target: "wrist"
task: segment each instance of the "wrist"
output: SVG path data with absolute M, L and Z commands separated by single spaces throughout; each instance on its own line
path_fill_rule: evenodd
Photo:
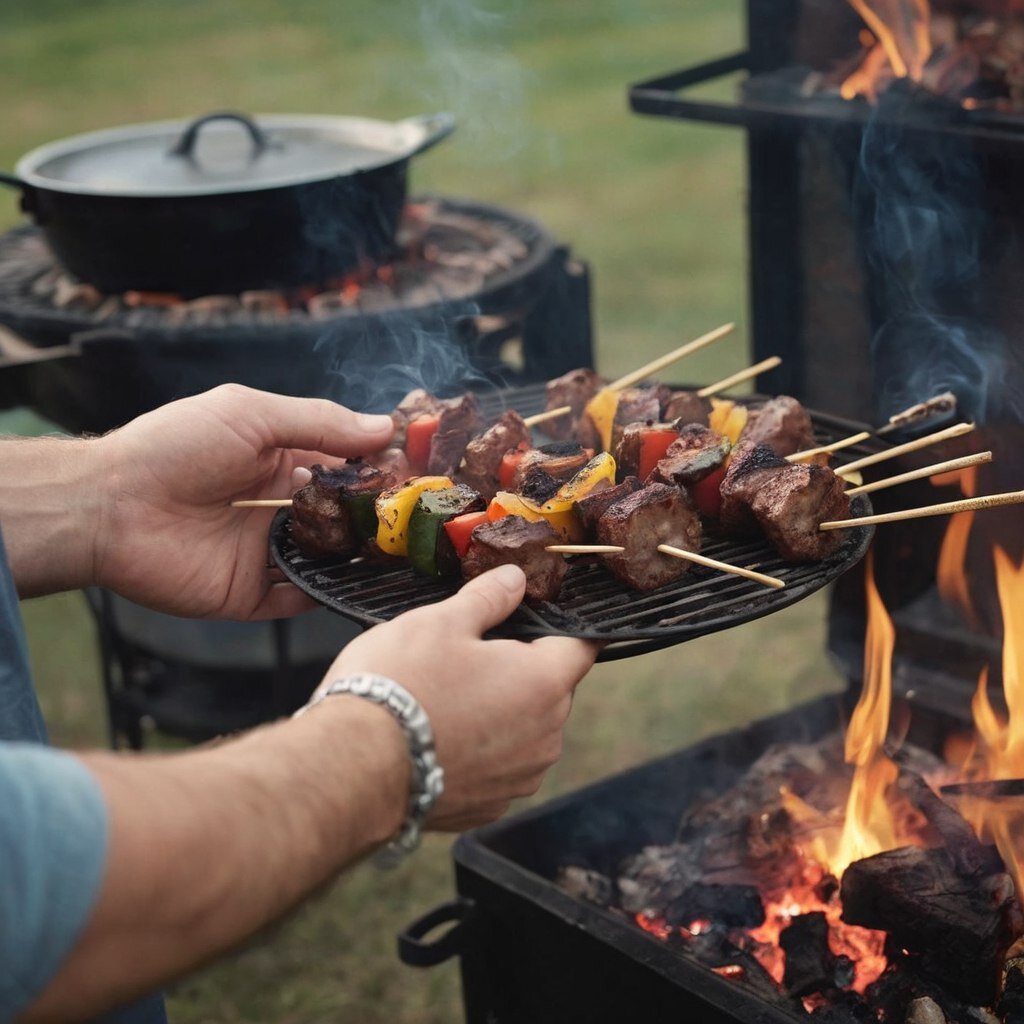
M 336 697 L 356 698 L 386 710 L 404 735 L 409 769 L 409 786 L 405 817 L 397 831 L 378 853 L 377 862 L 382 867 L 394 866 L 418 846 L 426 818 L 444 791 L 444 773 L 437 759 L 432 729 L 426 713 L 415 697 L 392 679 L 372 673 L 362 672 L 342 676 L 321 687 L 307 705 L 296 711 L 296 717 Z

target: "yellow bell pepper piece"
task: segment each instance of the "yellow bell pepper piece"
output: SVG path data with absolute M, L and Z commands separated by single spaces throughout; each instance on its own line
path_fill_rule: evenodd
M 540 511 L 545 519 L 566 543 L 577 543 L 584 539 L 583 529 L 573 510 L 573 504 L 606 482 L 610 487 L 615 485 L 616 464 L 613 456 L 606 451 L 596 455 L 566 483 L 562 485 L 552 498 L 540 506 Z
M 490 518 L 498 518 L 503 514 L 520 516 L 529 521 L 540 521 L 545 518 L 537 504 L 532 501 L 512 492 L 504 491 L 498 491 L 489 506 L 488 513 Z
M 602 447 L 605 451 L 611 450 L 612 442 L 612 434 L 619 397 L 617 392 L 606 389 L 602 389 L 585 405 L 584 414 L 590 418 L 601 439 Z
M 384 491 L 375 500 L 375 509 L 378 520 L 378 528 L 376 538 L 379 548 L 386 554 L 404 556 L 408 554 L 408 527 L 412 512 L 420 495 L 425 491 L 454 487 L 453 481 L 443 476 L 425 476 L 415 478 L 399 486 Z
M 729 400 L 722 400 L 711 398 L 712 410 L 709 416 L 709 428 L 727 437 L 734 446 L 737 442 L 747 422 L 748 414 L 748 407 Z

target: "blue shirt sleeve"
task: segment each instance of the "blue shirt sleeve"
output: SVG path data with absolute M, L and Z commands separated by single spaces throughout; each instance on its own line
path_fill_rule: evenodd
M 99 786 L 84 766 L 72 756 L 35 743 L 0 743 L 0 1005 L 0 1021 L 9 1021 L 32 1002 L 64 961 L 85 924 L 100 887 L 107 844 L 107 812 Z

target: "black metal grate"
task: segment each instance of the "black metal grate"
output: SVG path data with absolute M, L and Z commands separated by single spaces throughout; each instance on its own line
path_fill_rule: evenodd
M 742 543 L 721 537 L 708 528 L 701 551 L 706 556 L 785 579 L 786 587 L 775 590 L 744 578 L 694 565 L 677 581 L 650 593 L 638 593 L 616 580 L 593 558 L 576 559 L 565 579 L 557 602 L 522 607 L 493 634 L 527 640 L 548 635 L 570 635 L 606 644 L 599 659 L 605 661 L 652 651 L 725 629 L 785 608 L 823 588 L 858 563 L 867 551 L 874 528 L 851 529 L 836 554 L 817 563 L 797 564 L 784 561 L 764 539 Z M 271 548 L 275 561 L 291 582 L 324 606 L 364 626 L 371 626 L 455 594 L 461 581 L 420 577 L 405 567 L 394 569 L 362 558 L 340 563 L 337 559 L 305 557 L 290 539 L 288 510 L 280 510 L 271 528 Z M 543 407 L 544 389 L 540 386 L 488 394 L 481 402 L 490 414 L 511 405 L 527 416 Z M 822 443 L 849 435 L 857 426 L 815 415 L 816 437 Z M 851 501 L 853 516 L 870 515 L 872 506 L 865 495 Z

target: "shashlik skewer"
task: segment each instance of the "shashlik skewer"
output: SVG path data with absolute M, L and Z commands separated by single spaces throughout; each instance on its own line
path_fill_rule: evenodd
M 853 526 L 863 526 L 950 514 L 962 511 L 971 511 L 1024 503 L 1024 491 L 1016 491 L 982 496 L 915 508 L 838 521 L 826 521 L 819 524 L 819 531 L 841 530 Z
M 847 464 L 838 468 L 836 472 L 841 475 L 847 475 L 878 463 L 905 454 L 972 432 L 975 428 L 975 424 L 966 422 L 953 425 L 944 429 Z
M 973 466 L 991 462 L 994 455 L 990 450 L 927 466 L 922 468 L 847 489 L 846 493 L 848 497 L 870 493 L 896 485 L 949 472 L 953 472 Z

